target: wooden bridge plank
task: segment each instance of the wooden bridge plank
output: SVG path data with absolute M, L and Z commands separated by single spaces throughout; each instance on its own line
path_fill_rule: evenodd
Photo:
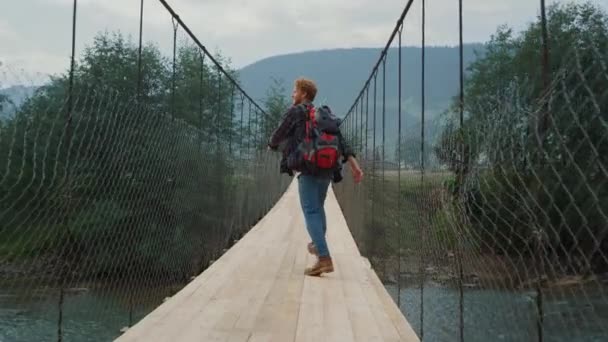
M 120 337 L 116 341 L 219 341 L 224 342 L 345 341 L 418 341 L 417 337 L 384 288 L 373 271 L 366 266 L 349 231 L 334 194 L 330 191 L 327 199 L 328 239 L 335 265 L 335 272 L 320 278 L 305 277 L 303 273 L 305 267 L 312 264 L 315 258 L 306 252 L 307 236 L 297 194 L 297 182 L 294 182 L 280 201 L 247 235 L 202 274 Z

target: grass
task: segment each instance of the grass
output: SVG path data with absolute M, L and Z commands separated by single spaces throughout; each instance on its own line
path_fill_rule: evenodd
M 379 232 L 386 232 L 395 237 L 412 235 L 419 231 L 421 226 L 430 219 L 440 210 L 443 204 L 439 197 L 443 194 L 443 183 L 450 175 L 445 173 L 428 173 L 423 178 L 419 172 L 403 171 L 400 180 L 397 171 L 386 171 L 383 176 L 380 171 L 373 175 L 368 174 L 362 186 L 353 193 L 353 188 L 349 181 L 341 188 L 344 194 L 343 198 L 347 207 L 356 206 L 355 210 L 366 212 L 365 228 Z M 388 243 L 395 247 L 396 240 Z M 355 205 L 354 202 L 362 202 Z
M 428 172 L 423 175 L 418 171 L 405 170 L 400 173 L 393 170 L 368 175 L 362 190 L 355 194 L 343 193 L 342 198 L 346 216 L 351 218 L 349 224 L 354 223 L 356 227 L 353 232 L 363 254 L 369 257 L 380 277 L 385 281 L 397 273 L 398 267 L 402 273 L 418 274 L 421 264 L 434 268 L 444 267 L 443 276 L 450 272 L 449 267 L 453 268 L 458 229 L 457 218 L 447 186 L 453 174 L 447 172 Z M 359 224 L 353 217 L 363 218 L 363 224 Z M 348 191 L 352 186 L 346 185 L 342 191 Z M 346 198 L 355 203 L 345 203 Z
M 2 229 L 2 234 L 3 238 L 0 242 L 0 259 L 8 262 L 19 261 L 32 258 L 37 257 L 46 252 L 53 246 L 57 246 L 61 238 L 62 234 L 59 230 L 63 226 L 35 226 L 33 227 L 21 228 L 18 232 L 7 229 Z
M 449 235 L 451 222 L 448 213 L 449 199 L 443 184 L 451 175 L 447 173 L 430 173 L 423 175 L 418 172 L 405 172 L 401 174 L 401 181 L 397 172 L 392 171 L 383 175 L 375 176 L 374 195 L 369 198 L 374 201 L 377 208 L 374 215 L 373 227 L 385 231 L 386 241 L 388 250 L 395 252 L 406 250 L 413 250 L 420 249 L 424 239 L 431 240 L 424 243 L 432 243 L 433 238 L 447 239 Z
M 349 225 L 353 222 L 352 216 L 364 217 L 364 224 L 359 226 L 353 232 L 363 254 L 369 258 L 380 278 L 385 282 L 396 282 L 398 273 L 402 282 L 416 281 L 421 274 L 428 279 L 455 287 L 458 276 L 458 255 L 463 269 L 463 282 L 486 287 L 501 287 L 515 288 L 524 278 L 517 269 L 527 265 L 519 265 L 522 261 L 509 256 L 482 253 L 479 247 L 480 237 L 468 227 L 463 227 L 459 220 L 463 219 L 463 210 L 454 204 L 449 187 L 453 179 L 453 174 L 445 172 L 429 172 L 422 176 L 421 172 L 403 171 L 400 176 L 397 171 L 379 172 L 374 175 L 368 175 L 364 188 L 359 197 L 347 193 L 340 197 L 347 217 L 351 217 Z M 361 204 L 345 203 L 347 199 Z

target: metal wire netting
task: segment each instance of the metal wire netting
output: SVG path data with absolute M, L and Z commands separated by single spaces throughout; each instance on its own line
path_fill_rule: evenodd
M 432 86 L 418 70 L 402 70 L 401 39 L 403 28 L 401 21 L 343 125 L 349 138 L 355 142 L 367 179 L 360 185 L 354 185 L 347 176 L 345 183 L 335 187 L 342 208 L 362 254 L 369 260 L 418 334 L 424 341 L 598 341 L 608 339 L 608 171 L 608 15 L 591 3 L 555 5 L 547 10 L 548 43 L 543 45 L 541 19 L 519 35 L 501 29 L 463 75 L 462 103 L 458 95 L 442 114 L 429 119 L 425 91 L 412 95 L 402 89 L 402 76 L 419 77 L 423 88 Z M 421 102 L 412 104 L 412 96 L 421 96 Z M 550 52 L 543 64 L 543 51 Z
M 132 325 L 184 286 L 216 260 L 268 211 L 287 187 L 290 178 L 278 176 L 278 157 L 264 151 L 265 112 L 234 81 L 235 75 L 219 57 L 213 57 L 172 14 L 159 7 L 153 16 L 164 16 L 173 32 L 166 39 L 174 45 L 168 56 L 152 42 L 139 44 L 128 39 L 119 31 L 98 33 L 83 51 L 75 55 L 73 67 L 68 72 L 35 84 L 27 74 L 8 65 L 0 66 L 1 82 L 21 85 L 21 96 L 0 97 L 0 307 L 0 341 L 86 341 L 111 340 L 119 335 L 121 329 Z

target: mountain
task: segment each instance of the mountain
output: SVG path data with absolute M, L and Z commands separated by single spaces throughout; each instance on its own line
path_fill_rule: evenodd
M 339 117 L 344 116 L 361 90 L 380 54 L 381 48 L 354 48 L 311 51 L 271 57 L 258 61 L 239 70 L 239 79 L 244 88 L 255 99 L 261 101 L 266 95 L 266 91 L 272 83 L 272 77 L 284 81 L 285 96 L 290 96 L 293 82 L 296 78 L 303 76 L 315 80 L 319 89 L 315 104 L 328 104 Z M 426 73 L 425 78 L 426 88 L 426 131 L 428 139 L 432 140 L 437 132 L 437 115 L 445 110 L 459 91 L 459 47 L 426 47 Z M 402 50 L 402 118 L 404 135 L 420 135 L 421 89 L 421 48 L 405 46 Z M 397 135 L 398 103 L 398 48 L 391 48 L 388 53 L 386 64 L 386 115 L 385 119 L 387 146 L 395 144 Z M 377 135 L 382 133 L 382 85 L 383 77 L 381 64 L 377 78 Z M 482 55 L 484 51 L 483 44 L 466 44 L 463 51 L 465 68 L 477 58 L 476 52 Z M 373 81 L 370 90 L 370 114 L 373 108 Z
M 241 84 L 256 100 L 264 98 L 266 89 L 272 84 L 272 78 L 283 80 L 286 88 L 286 96 L 290 96 L 293 80 L 302 76 L 315 80 L 319 89 L 316 102 L 329 104 L 340 116 L 345 114 L 362 88 L 380 54 L 381 49 L 373 48 L 355 48 L 312 51 L 270 57 L 251 64 L 238 71 Z M 443 110 L 453 96 L 457 95 L 459 86 L 459 47 L 426 47 L 426 103 L 428 111 Z M 403 47 L 402 52 L 402 101 L 411 110 L 419 110 L 421 101 L 421 49 L 416 47 Z M 398 48 L 389 49 L 386 65 L 386 95 L 387 107 L 397 107 L 398 83 Z M 466 44 L 464 48 L 464 59 L 465 67 L 476 59 L 475 51 L 483 52 L 483 44 Z M 377 80 L 378 101 L 382 100 L 382 65 Z
M 19 108 L 28 97 L 32 96 L 35 91 L 38 88 L 34 86 L 26 86 L 18 85 L 2 89 L 0 89 L 0 119 L 5 119 L 11 117 L 18 107 Z

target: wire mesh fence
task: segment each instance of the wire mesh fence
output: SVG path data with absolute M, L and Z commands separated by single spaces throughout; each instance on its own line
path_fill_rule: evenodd
M 420 57 L 422 70 L 403 70 L 401 43 L 404 33 L 402 19 L 343 124 L 348 138 L 355 142 L 367 176 L 363 184 L 355 187 L 348 176 L 335 191 L 362 254 L 369 259 L 422 341 L 596 341 L 608 339 L 608 217 L 608 174 L 605 169 L 608 162 L 608 14 L 593 3 L 570 4 L 564 3 L 548 7 L 540 18 L 520 34 L 502 26 L 473 63 L 457 72 L 463 77 L 462 90 L 440 114 L 429 119 L 425 90 L 432 86 L 425 79 L 425 49 Z M 420 79 L 421 91 L 409 92 L 403 88 L 404 77 Z M 415 13 L 408 4 L 404 12 L 405 20 L 414 16 L 425 17 L 424 1 Z
M 419 9 L 424 43 L 425 2 L 409 2 L 376 66 L 344 122 L 344 131 L 357 150 L 367 176 L 364 184 L 355 186 L 347 176 L 335 191 L 360 250 L 368 258 L 423 341 L 598 341 L 606 339 L 608 322 L 608 183 L 608 21 L 606 13 L 592 3 L 564 4 L 541 10 L 541 18 L 519 34 L 501 27 L 464 75 L 464 66 L 454 72 L 462 79 L 462 92 L 435 117 L 428 114 L 436 105 L 427 93 L 433 85 L 425 78 L 426 49 L 422 48 L 421 69 L 407 69 L 401 47 L 406 23 Z M 109 340 L 137 321 L 213 262 L 269 209 L 287 186 L 288 178 L 277 178 L 277 158 L 262 151 L 271 124 L 265 112 L 233 80 L 237 77 L 221 57 L 210 54 L 164 1 L 128 2 L 127 10 L 140 20 L 119 31 L 90 34 L 78 31 L 78 20 L 98 20 L 99 13 L 80 11 L 74 0 L 72 36 L 74 60 L 65 73 L 47 80 L 0 64 L 0 82 L 36 87 L 11 87 L 12 93 L 0 92 L 0 340 Z M 151 22 L 165 22 L 162 41 L 143 42 Z M 420 87 L 407 87 L 404 78 L 420 79 Z M 75 49 L 84 41 L 88 47 Z
M 164 42 L 136 42 L 120 31 L 100 32 L 89 38 L 86 48 L 75 52 L 72 65 L 67 72 L 35 84 L 30 76 L 7 65 L 0 65 L 1 81 L 22 85 L 0 96 L 0 304 L 0 341 L 87 341 L 111 340 L 180 289 L 217 259 L 269 210 L 288 185 L 289 178 L 278 178 L 278 157 L 265 152 L 265 111 L 238 86 L 235 74 L 221 58 L 210 54 L 164 2 L 142 2 L 137 11 L 141 20 L 140 35 L 147 27 L 143 15 L 166 21 L 169 32 Z M 74 0 L 73 43 L 78 33 L 78 8 Z M 170 46 L 168 53 L 158 46 Z

